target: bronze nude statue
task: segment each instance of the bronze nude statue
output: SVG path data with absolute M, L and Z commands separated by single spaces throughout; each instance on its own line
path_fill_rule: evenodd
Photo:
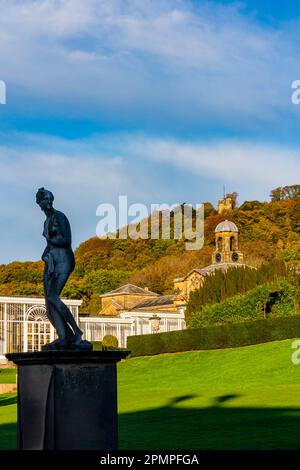
M 40 188 L 36 195 L 36 201 L 46 216 L 44 227 L 43 235 L 46 239 L 47 245 L 42 256 L 45 265 L 44 276 L 44 290 L 47 316 L 56 331 L 58 338 L 51 343 L 44 346 L 42 350 L 81 349 L 88 350 L 92 349 L 92 344 L 82 339 L 83 333 L 78 326 L 73 316 L 68 308 L 60 299 L 60 295 L 67 281 L 75 266 L 75 260 L 71 245 L 71 231 L 69 222 L 64 213 L 54 209 L 53 205 L 54 197 L 52 193 L 44 188 Z

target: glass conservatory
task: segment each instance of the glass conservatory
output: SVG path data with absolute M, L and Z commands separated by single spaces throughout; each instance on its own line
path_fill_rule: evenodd
M 0 356 L 4 356 L 6 353 L 15 352 L 30 352 L 40 350 L 42 345 L 54 340 L 55 333 L 54 329 L 46 317 L 46 311 L 44 298 L 0 297 Z M 78 311 L 82 301 L 78 300 L 64 300 L 65 304 L 69 307 L 77 322 L 78 320 Z
M 43 345 L 54 340 L 56 333 L 47 318 L 44 298 L 10 297 L 0 297 L 0 361 L 5 360 L 5 354 L 12 352 L 28 352 L 39 351 Z M 153 322 L 153 312 L 140 312 L 124 311 L 117 317 L 79 317 L 79 308 L 82 304 L 82 300 L 64 300 L 83 332 L 86 340 L 100 342 L 107 334 L 117 336 L 119 347 L 126 347 L 128 336 L 170 331 L 184 329 L 185 327 L 184 313 L 164 312 L 155 317 L 155 322 Z

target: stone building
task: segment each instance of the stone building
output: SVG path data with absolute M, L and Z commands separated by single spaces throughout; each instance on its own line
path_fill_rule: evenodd
M 142 288 L 132 284 L 126 284 L 110 292 L 100 295 L 101 303 L 101 309 L 98 315 L 105 316 L 117 316 L 124 311 L 153 311 L 158 312 L 175 311 L 176 307 L 173 302 L 173 295 L 167 295 L 163 296 L 151 291 L 147 288 Z
M 122 311 L 130 309 L 143 300 L 157 298 L 159 294 L 152 292 L 147 288 L 143 288 L 136 286 L 132 284 L 126 284 L 114 290 L 101 295 L 100 294 L 101 304 L 101 309 L 99 313 L 101 315 L 106 315 L 111 316 L 118 315 Z
M 198 269 L 194 269 L 188 273 L 183 277 L 174 278 L 174 303 L 177 307 L 184 306 L 187 302 L 192 291 L 201 287 L 206 276 L 211 274 L 220 269 L 225 271 L 231 267 L 241 267 L 246 266 L 243 262 L 243 253 L 239 249 L 238 245 L 239 241 L 239 231 L 236 225 L 230 221 L 226 220 L 217 225 L 215 232 L 215 250 L 212 256 L 212 264 L 206 267 Z

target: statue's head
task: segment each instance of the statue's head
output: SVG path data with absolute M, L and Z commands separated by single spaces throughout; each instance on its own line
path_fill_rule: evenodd
M 37 203 L 43 211 L 47 211 L 51 210 L 53 205 L 54 197 L 51 191 L 47 190 L 44 188 L 39 188 L 37 193 L 36 194 L 36 201 Z

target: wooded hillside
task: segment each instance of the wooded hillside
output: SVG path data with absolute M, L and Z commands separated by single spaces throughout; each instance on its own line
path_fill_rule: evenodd
M 201 268 L 211 263 L 211 254 L 214 249 L 214 230 L 217 224 L 227 218 L 235 222 L 240 231 L 240 250 L 244 252 L 246 263 L 258 266 L 275 258 L 282 259 L 290 266 L 298 265 L 300 261 L 300 199 L 299 192 L 277 187 L 271 194 L 271 202 L 247 201 L 227 214 L 219 215 L 210 203 L 205 203 L 205 246 L 199 251 L 185 251 L 184 240 L 141 240 L 101 239 L 94 237 L 82 243 L 76 250 L 76 267 L 64 291 L 64 296 L 71 298 L 82 298 L 84 302 L 84 310 L 94 314 L 99 312 L 99 294 L 109 291 L 126 282 L 131 282 L 162 294 L 172 293 L 173 279 L 177 276 L 182 276 L 194 268 Z M 16 262 L 0 266 L 0 295 L 43 295 L 42 283 L 43 263 L 39 261 L 24 263 Z

